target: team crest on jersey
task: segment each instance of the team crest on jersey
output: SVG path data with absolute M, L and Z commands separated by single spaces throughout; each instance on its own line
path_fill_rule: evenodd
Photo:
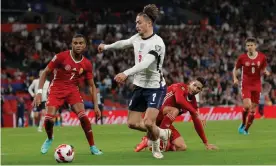
M 245 66 L 250 66 L 250 63 L 247 61 L 245 64 Z
M 258 68 L 260 65 L 260 61 L 258 61 L 257 64 Z
M 71 67 L 70 65 L 66 65 L 65 68 L 66 71 L 68 71 L 72 68 Z
M 83 72 L 83 68 L 80 68 L 79 74 L 82 74 Z
M 158 45 L 155 45 L 155 51 L 158 53 L 162 52 L 161 51 L 161 49 L 162 47 Z

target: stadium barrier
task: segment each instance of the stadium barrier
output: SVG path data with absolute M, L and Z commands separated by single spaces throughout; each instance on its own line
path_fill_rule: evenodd
M 206 107 L 200 108 L 200 111 L 201 115 L 209 121 L 222 120 L 238 120 L 242 118 L 242 112 L 243 108 L 241 107 L 234 107 L 236 106 L 230 107 L 226 107 L 220 106 L 222 107 Z M 128 111 L 126 110 L 116 110 L 114 111 L 103 111 L 103 117 L 104 115 L 103 122 L 105 124 L 126 124 Z M 63 120 L 63 126 L 76 126 L 80 125 L 80 123 L 77 116 L 72 112 L 67 111 L 63 111 L 61 115 Z M 16 127 L 16 115 L 14 114 L 4 114 L 4 127 Z M 264 110 L 265 114 L 265 118 L 276 118 L 276 105 L 272 105 L 274 106 L 265 106 Z M 176 122 L 184 122 L 191 121 L 191 117 L 189 113 L 188 113 L 180 115 L 176 118 Z M 95 116 L 94 111 L 90 110 L 87 110 L 86 113 L 91 123 L 95 124 Z M 26 114 L 25 124 L 26 128 L 28 125 L 28 118 Z M 256 113 L 256 118 L 259 119 L 260 117 L 259 113 Z

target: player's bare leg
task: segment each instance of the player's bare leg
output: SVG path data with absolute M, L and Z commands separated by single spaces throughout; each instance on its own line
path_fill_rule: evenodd
M 157 126 L 156 125 L 156 119 L 159 112 L 160 111 L 154 108 L 148 108 L 146 111 L 145 117 L 144 118 L 144 122 L 147 129 L 147 134 L 148 138 L 152 141 L 152 153 L 154 157 L 159 159 L 162 158 L 163 158 L 163 156 L 160 150 L 160 143 L 159 134 L 160 134 Z
M 258 105 L 259 104 L 253 103 L 252 104 L 252 108 L 251 108 L 248 116 L 248 120 L 244 130 L 245 132 L 244 133 L 245 135 L 249 134 L 248 131 L 250 127 L 253 123 L 255 116 L 255 112 Z
M 42 154 L 46 154 L 48 151 L 52 143 L 53 139 L 53 132 L 54 120 L 56 109 L 57 111 L 56 107 L 52 106 L 48 106 L 47 108 L 46 106 L 46 112 L 45 119 L 44 124 L 45 122 L 45 130 L 47 134 L 47 138 L 43 144 L 41 148 L 41 152 Z
M 245 126 L 246 128 L 248 114 L 251 109 L 251 99 L 249 98 L 247 98 L 243 100 L 243 107 L 244 109 L 242 113 L 242 123 L 239 127 L 238 130 L 240 134 L 243 134 L 244 132 Z
M 37 125 L 36 121 L 37 122 L 39 118 L 39 112 L 35 111 L 34 113 L 33 111 L 33 126 L 37 126 Z M 35 109 L 37 109 L 36 107 Z
M 95 155 L 102 155 L 103 153 L 95 146 L 94 141 L 93 134 L 90 121 L 89 120 L 86 114 L 85 115 L 85 111 L 84 104 L 82 103 L 77 103 L 72 106 L 72 110 L 76 113 L 81 123 L 82 128 L 86 136 L 87 140 L 89 144 L 91 153 Z
M 152 141 L 152 152 L 154 157 L 157 158 L 163 158 L 163 156 L 160 150 L 160 141 L 159 137 L 165 142 L 167 142 L 169 139 L 171 132 L 169 129 L 161 129 L 157 126 L 156 125 L 156 119 L 158 115 L 159 111 L 158 109 L 154 108 L 148 108 L 146 111 L 145 117 L 144 118 L 144 122 L 147 129 L 148 138 Z
M 42 132 L 42 129 L 44 122 L 46 110 L 44 109 L 42 109 L 40 115 L 41 113 L 40 120 L 38 130 L 38 132 Z
M 146 129 L 142 116 L 143 113 L 141 112 L 133 111 L 129 111 L 128 114 L 128 118 L 127 123 L 129 128 L 145 132 L 147 131 L 147 127 Z

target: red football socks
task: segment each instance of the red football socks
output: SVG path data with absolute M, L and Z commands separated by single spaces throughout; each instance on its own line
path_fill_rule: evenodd
M 77 114 L 84 132 L 85 132 L 86 137 L 88 142 L 90 146 L 93 146 L 94 144 L 93 132 L 92 131 L 91 124 L 87 116 L 84 111 L 81 111 Z
M 245 126 L 247 122 L 247 119 L 248 111 L 243 110 L 242 115 L 242 125 Z
M 160 128 L 165 129 L 169 128 L 171 124 L 172 124 L 175 119 L 175 117 L 173 117 L 169 112 L 163 119 L 160 125 Z
M 53 122 L 54 116 L 55 115 L 47 114 L 46 113 L 44 122 L 45 124 L 45 130 L 47 134 L 48 138 L 48 139 L 52 139 L 53 132 L 54 120 Z
M 245 128 L 245 131 L 249 131 L 248 130 L 253 123 L 255 117 L 255 113 L 254 112 L 250 112 L 248 116 L 248 121 Z

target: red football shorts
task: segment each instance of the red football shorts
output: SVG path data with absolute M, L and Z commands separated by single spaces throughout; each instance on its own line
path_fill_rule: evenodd
M 181 135 L 176 128 L 172 125 L 168 128 L 171 129 L 171 133 L 172 131 L 171 136 L 171 141 L 173 141 L 178 138 L 182 136 Z
M 67 89 L 61 89 L 50 87 L 49 93 L 48 95 L 47 106 L 53 106 L 57 108 L 60 108 L 65 102 L 71 105 L 73 105 L 77 103 L 83 103 L 83 100 L 81 96 L 78 88 L 73 87 L 73 88 L 71 87 Z
M 243 88 L 242 91 L 242 97 L 243 99 L 250 98 L 252 103 L 254 103 L 259 104 L 260 96 L 260 91 L 253 91 L 249 89 Z

